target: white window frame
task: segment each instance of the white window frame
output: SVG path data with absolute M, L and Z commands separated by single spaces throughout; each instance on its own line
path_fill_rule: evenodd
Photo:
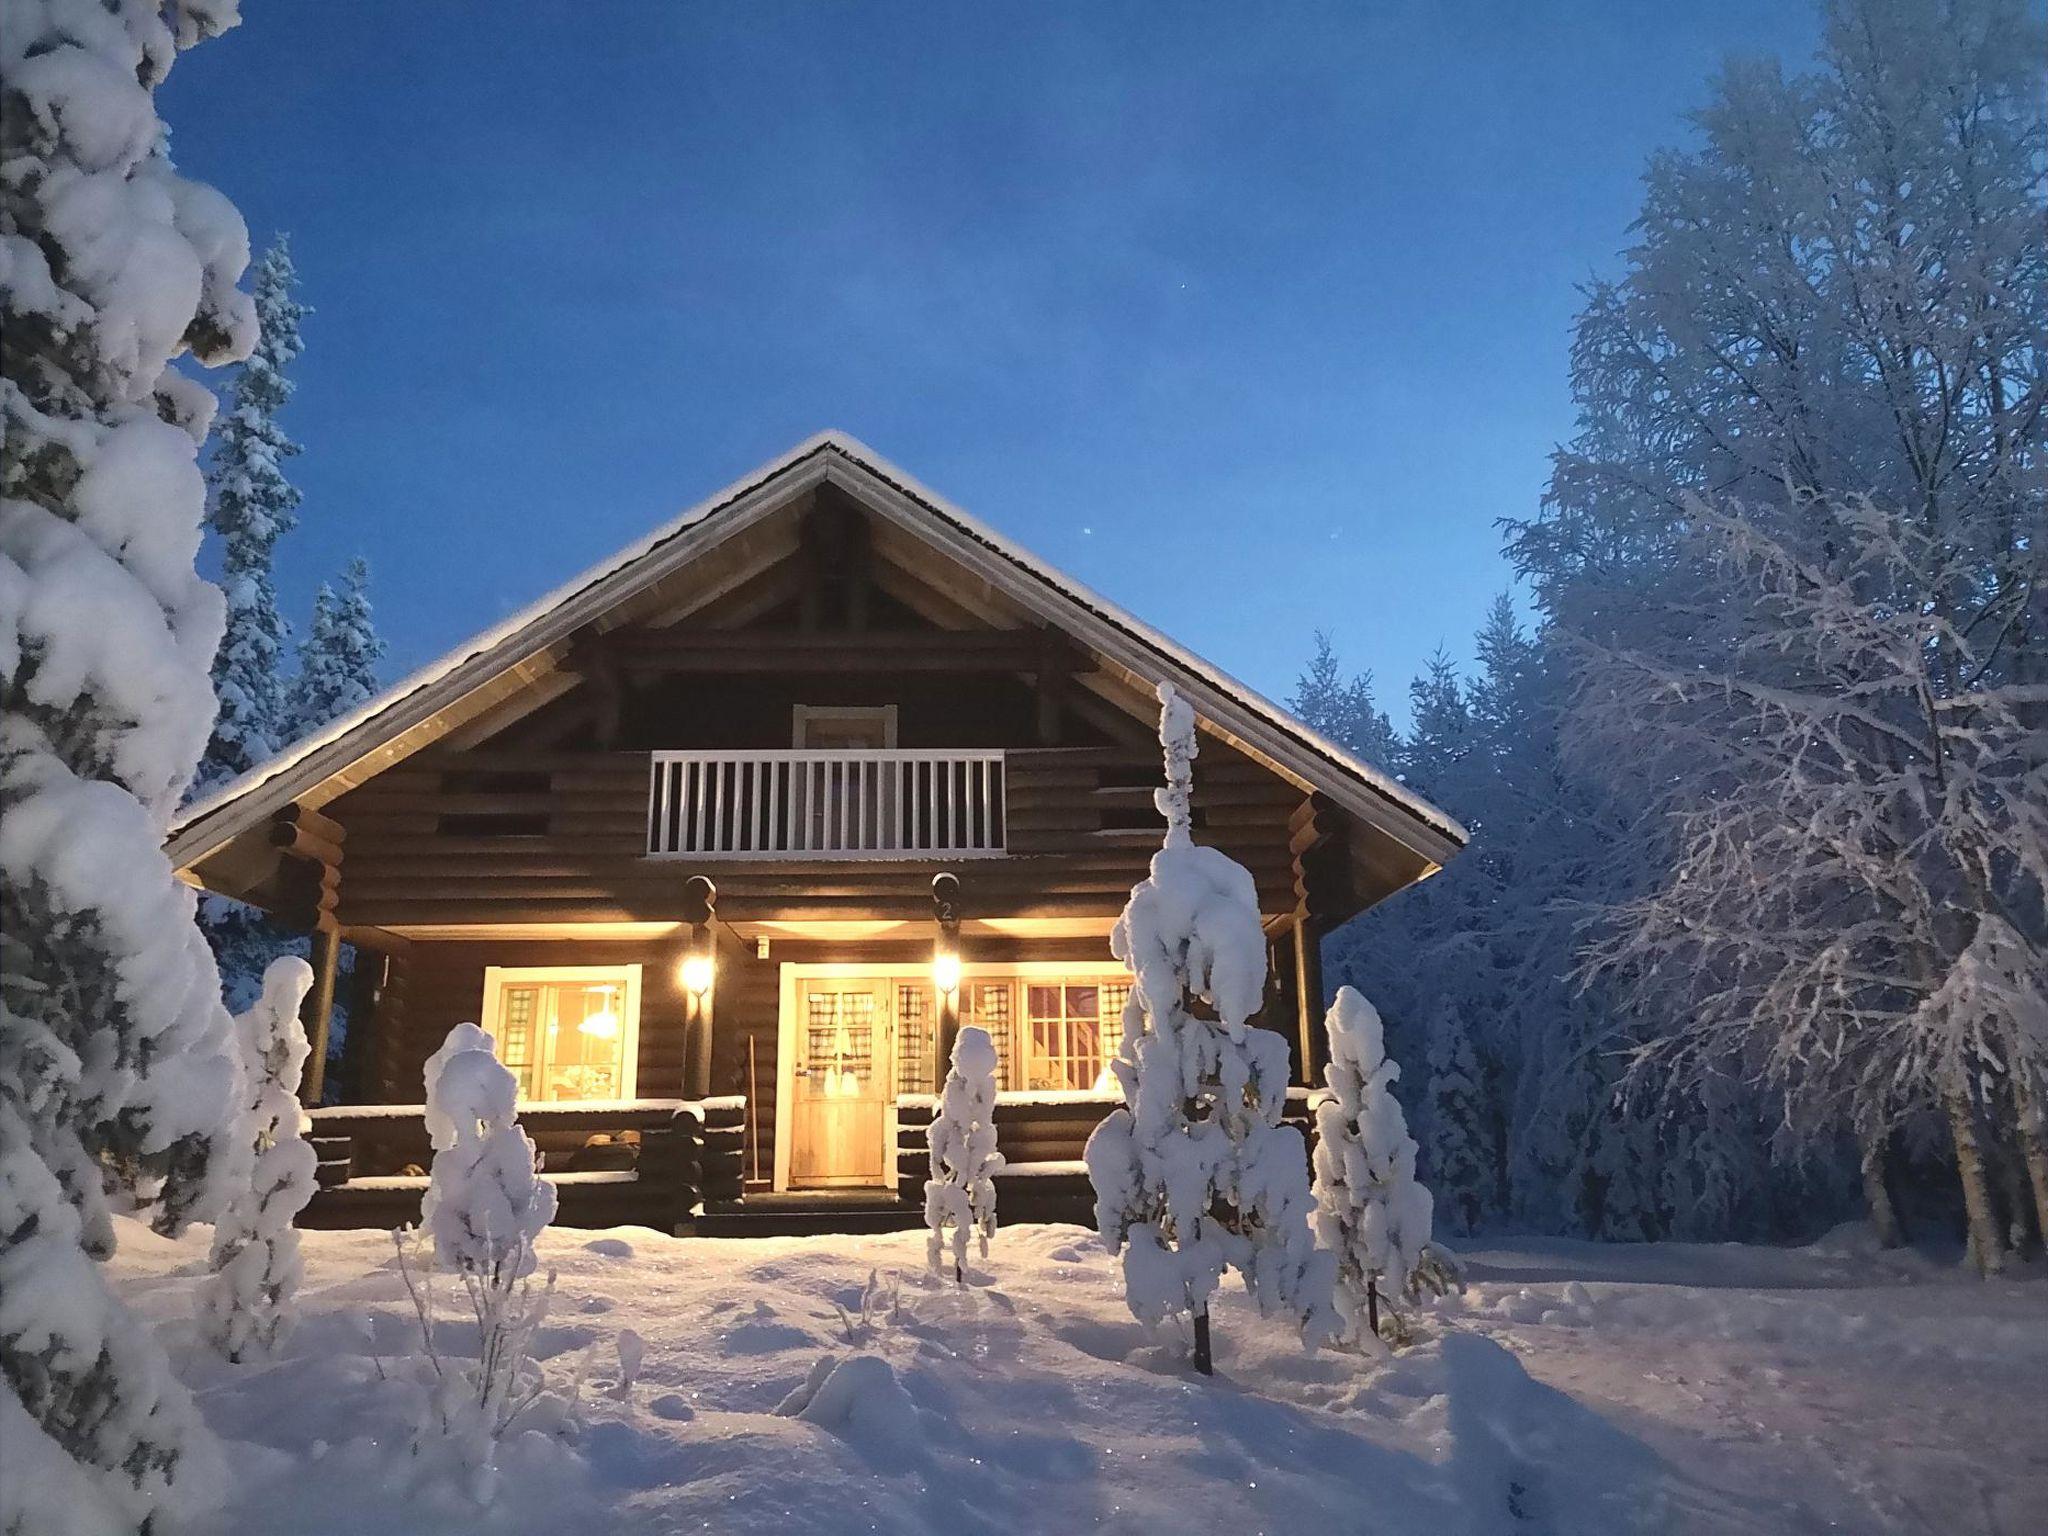
M 619 1007 L 621 1028 L 620 1051 L 620 1099 L 629 1101 L 637 1096 L 637 1069 L 643 965 L 636 963 L 594 966 L 485 967 L 482 1007 L 483 1027 L 492 1034 L 495 1049 L 498 1042 L 503 990 L 506 985 L 622 985 Z M 592 1104 L 606 1102 L 595 1100 L 537 1100 L 522 1098 L 520 1103 Z
M 776 1066 L 776 1100 L 773 1190 L 788 1192 L 793 1134 L 794 1062 L 799 980 L 930 980 L 930 965 L 912 960 L 892 962 L 816 963 L 783 962 L 780 966 L 780 993 Z M 1128 980 L 1131 972 L 1120 961 L 1052 961 L 970 962 L 962 965 L 962 979 L 1008 979 L 1020 985 L 1052 979 L 1074 982 Z M 890 1091 L 885 1097 L 885 1170 L 893 1167 L 897 1135 L 894 1082 L 896 1017 L 894 999 L 890 999 L 888 1064 L 891 1075 Z M 1020 996 L 1012 1006 L 1012 1061 L 1023 1048 L 1024 1001 Z
M 805 740 L 807 728 L 812 721 L 847 720 L 879 720 L 883 727 L 883 738 L 879 750 L 895 750 L 898 745 L 898 707 L 893 704 L 878 706 L 797 705 L 793 706 L 791 740 L 792 750 L 829 750 L 809 748 Z

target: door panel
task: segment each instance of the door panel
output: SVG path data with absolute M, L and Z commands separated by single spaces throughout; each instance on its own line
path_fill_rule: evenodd
M 888 982 L 815 979 L 798 982 L 793 1047 L 790 1161 L 790 1182 L 793 1187 L 880 1186 L 894 1182 L 887 1148 L 888 1108 L 893 1099 L 893 1036 Z

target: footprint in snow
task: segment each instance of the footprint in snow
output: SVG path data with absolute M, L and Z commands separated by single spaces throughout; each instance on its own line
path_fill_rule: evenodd
M 602 1257 L 618 1259 L 629 1259 L 635 1257 L 635 1250 L 629 1242 L 616 1238 L 598 1238 L 584 1244 L 584 1251 Z
M 659 1418 L 673 1422 L 689 1421 L 695 1417 L 695 1409 L 679 1394 L 669 1393 L 654 1398 L 648 1405 L 648 1411 Z

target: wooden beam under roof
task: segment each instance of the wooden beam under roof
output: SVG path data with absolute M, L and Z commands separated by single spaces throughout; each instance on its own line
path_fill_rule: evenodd
M 588 649 L 592 666 L 600 655 L 624 672 L 747 674 L 792 673 L 967 673 L 1010 672 L 1037 675 L 1050 665 L 1072 670 L 1076 659 L 1071 645 L 1038 629 L 951 631 L 867 631 L 855 641 L 844 633 L 791 630 L 705 630 L 677 627 L 650 631 L 613 631 L 589 640 Z

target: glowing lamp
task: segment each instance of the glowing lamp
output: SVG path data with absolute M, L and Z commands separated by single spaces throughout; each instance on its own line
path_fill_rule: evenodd
M 599 1008 L 585 1016 L 578 1025 L 578 1031 L 593 1038 L 606 1039 L 616 1039 L 620 1032 L 619 1020 L 610 1005 L 613 988 L 608 986 L 595 990 L 601 1000 Z
M 958 954 L 950 950 L 941 949 L 935 955 L 932 968 L 933 982 L 939 991 L 950 994 L 958 991 L 962 977 L 962 964 Z
M 693 951 L 683 959 L 679 967 L 679 980 L 685 989 L 700 998 L 711 989 L 715 975 L 713 961 L 709 954 Z

